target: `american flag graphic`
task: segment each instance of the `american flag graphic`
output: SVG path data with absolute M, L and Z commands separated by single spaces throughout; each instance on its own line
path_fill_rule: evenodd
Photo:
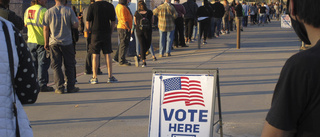
M 173 77 L 175 78 L 171 78 L 163 80 L 165 89 L 165 93 L 163 103 L 164 104 L 176 102 L 184 101 L 186 106 L 197 105 L 205 106 L 202 91 L 201 86 L 201 82 L 197 80 L 191 80 L 187 77 Z

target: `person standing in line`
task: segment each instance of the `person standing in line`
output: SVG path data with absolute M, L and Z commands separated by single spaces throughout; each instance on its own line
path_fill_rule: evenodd
M 267 10 L 266 11 L 266 16 L 265 20 L 267 20 L 264 22 L 268 23 L 268 20 L 270 24 L 271 23 L 270 16 L 270 12 L 271 12 L 270 8 L 267 4 L 267 3 L 264 2 L 263 5 L 264 3 L 264 8 L 265 6 Z
M 210 17 L 212 16 L 213 12 L 212 7 L 211 9 L 210 3 L 206 0 L 203 1 L 203 6 L 200 6 L 197 11 L 197 16 L 200 23 L 200 29 L 199 36 L 201 39 L 203 35 L 203 44 L 207 44 L 206 40 L 208 35 L 209 28 L 210 22 Z
M 92 67 L 93 75 L 89 82 L 92 84 L 97 84 L 98 82 L 97 74 L 98 68 L 98 63 L 101 49 L 105 57 L 108 70 L 108 74 L 109 78 L 108 77 L 107 83 L 113 83 L 118 81 L 112 74 L 112 62 L 111 55 L 109 55 L 113 52 L 112 49 L 112 44 L 111 39 L 112 33 L 115 27 L 116 14 L 115 11 L 114 6 L 108 2 L 103 0 L 96 0 L 96 2 L 94 3 L 89 7 L 87 16 L 86 20 L 87 20 L 86 24 L 87 30 L 91 30 L 92 35 L 91 38 L 91 42 L 89 47 L 89 51 L 92 55 Z M 92 26 L 90 26 L 90 22 L 92 22 Z
M 211 5 L 211 6 L 213 10 L 213 17 L 211 19 L 211 36 L 214 37 L 219 37 L 221 29 L 221 27 L 222 17 L 223 17 L 225 13 L 225 9 L 223 5 L 223 4 L 220 3 L 220 0 L 215 0 L 215 3 Z M 216 33 L 216 36 L 213 35 Z
M 259 25 L 258 23 L 259 27 L 261 23 L 262 25 L 263 23 L 263 27 L 266 21 L 266 15 L 267 9 L 264 5 L 264 3 L 262 3 L 258 11 L 259 15 Z
M 238 25 L 239 24 L 241 32 L 242 30 L 243 32 L 242 23 L 243 14 L 242 11 L 242 7 L 240 3 L 239 4 L 239 0 L 236 0 L 236 5 L 235 9 L 236 17 L 236 25 Z
M 223 4 L 225 9 L 225 12 L 223 17 L 222 20 L 223 27 L 222 28 L 222 34 L 229 34 L 229 30 L 230 24 L 229 25 L 230 15 L 230 9 L 229 4 L 227 0 L 224 0 Z
M 91 42 L 91 30 L 87 30 L 86 24 L 87 20 L 86 21 L 89 7 L 90 6 L 96 1 L 94 0 L 89 0 L 91 1 L 89 6 L 84 9 L 83 11 L 83 15 L 84 31 L 84 36 L 86 39 L 86 46 L 87 52 L 86 57 L 85 70 L 85 74 L 87 74 L 88 75 L 93 73 L 92 70 L 92 55 L 89 51 L 89 46 Z M 100 57 L 98 63 L 98 68 L 97 75 L 101 75 L 103 74 L 100 68 Z M 89 26 L 93 25 L 91 24 L 93 23 L 89 22 Z M 91 28 L 90 26 L 89 28 Z
M 159 22 L 158 25 L 160 34 L 159 45 L 159 58 L 164 57 L 164 47 L 166 50 L 166 55 L 167 57 L 171 56 L 171 50 L 173 42 L 174 36 L 174 31 L 175 27 L 174 20 L 177 18 L 178 14 L 173 6 L 171 5 L 170 0 L 165 0 L 165 2 L 153 10 L 153 14 L 159 18 Z
M 251 25 L 255 25 L 257 23 L 256 18 L 257 20 L 257 10 L 258 12 L 256 4 L 252 4 L 254 5 L 250 6 L 250 15 L 251 19 L 250 17 Z
M 43 25 L 43 21 L 44 15 L 47 10 L 44 6 L 48 0 L 33 0 L 34 5 L 33 5 L 26 10 L 24 16 L 24 23 L 28 30 L 28 40 L 27 45 L 30 50 L 31 55 L 33 60 L 35 64 L 35 68 L 40 88 L 40 92 L 43 92 L 54 91 L 54 88 L 47 85 L 49 81 L 49 77 L 48 70 L 50 66 L 50 58 L 48 58 L 49 54 L 45 49 L 44 46 Z
M 135 12 L 134 17 L 134 23 L 136 27 L 136 31 L 139 42 L 141 46 L 141 48 L 140 52 L 141 57 L 142 62 L 143 60 L 142 67 L 146 67 L 146 53 L 149 49 L 151 44 L 152 38 L 152 30 L 153 18 L 154 20 L 153 14 L 151 10 L 147 9 L 145 2 L 141 1 L 139 1 L 138 6 L 138 10 Z M 136 64 L 136 66 L 139 66 L 139 64 Z M 136 58 L 135 60 L 137 60 L 137 55 Z
M 236 6 L 234 2 L 233 1 L 230 5 L 230 9 L 228 10 L 230 10 L 229 14 L 230 20 L 229 21 L 229 25 L 230 31 L 233 31 L 234 26 L 233 21 L 234 23 L 235 13 L 235 6 Z
M 242 3 L 243 15 L 244 13 L 242 23 L 243 27 L 247 27 L 248 21 L 249 11 L 249 7 L 246 3 L 245 1 L 242 2 L 243 4 Z
M 279 20 L 280 10 L 278 2 L 276 2 L 274 6 L 275 13 L 275 17 L 278 22 Z
M 193 32 L 193 27 L 196 23 L 197 25 L 196 15 L 196 11 L 197 13 L 198 6 L 195 2 L 195 0 L 186 0 L 188 1 L 182 4 L 184 7 L 186 11 L 186 13 L 184 15 L 185 32 L 185 41 L 186 43 L 190 43 L 191 41 L 192 36 Z
M 130 10 L 127 5 L 132 1 L 130 0 L 119 0 L 119 2 L 116 7 L 115 9 L 118 20 L 117 31 L 118 29 L 119 41 L 120 41 L 118 49 L 114 57 L 114 60 L 119 63 L 120 66 L 131 66 L 131 62 L 130 64 L 126 59 L 126 54 L 129 44 L 131 35 L 132 23 L 133 23 L 132 14 Z
M 75 50 L 73 44 L 72 37 L 71 28 L 76 28 L 77 30 L 79 24 L 76 16 L 72 9 L 63 5 L 65 2 L 65 0 L 55 0 L 56 5 L 46 11 L 43 21 L 43 29 L 45 45 L 44 46 L 46 50 L 50 50 L 51 66 L 53 70 L 54 76 L 54 80 L 56 87 L 55 93 L 60 94 L 65 93 L 64 76 L 62 70 L 62 61 L 64 64 L 67 83 L 67 92 L 70 93 L 78 92 L 79 88 L 74 86 L 75 84 L 75 77 L 74 79 L 75 73 Z M 61 29 L 55 29 L 59 27 Z
M 181 4 L 179 4 L 180 0 L 174 0 L 174 4 L 173 4 L 178 14 L 178 16 L 175 20 L 175 32 L 174 36 L 175 36 L 173 44 L 177 49 L 179 45 L 182 47 L 189 47 L 185 44 L 184 29 L 184 21 L 183 17 L 186 12 L 184 6 Z
M 287 13 L 291 19 L 292 27 L 297 35 L 305 44 L 312 45 L 312 48 L 300 52 L 290 57 L 286 62 L 281 71 L 279 79 L 274 90 L 271 107 L 266 117 L 266 121 L 260 137 L 320 137 L 320 119 L 319 115 L 320 111 L 320 89 L 320 45 L 320 0 L 287 0 Z

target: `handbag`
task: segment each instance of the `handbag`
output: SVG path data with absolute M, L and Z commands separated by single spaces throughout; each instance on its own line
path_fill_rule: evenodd
M 5 22 L 2 21 L 4 34 L 5 34 L 7 46 L 9 62 L 10 70 L 11 79 L 12 89 L 11 87 L 13 94 L 14 97 L 13 102 L 13 113 L 15 117 L 16 121 L 16 137 L 20 137 L 20 132 L 19 128 L 17 112 L 16 99 L 16 91 L 14 87 L 13 88 L 14 82 L 14 74 L 13 57 L 12 46 L 9 34 L 8 28 Z

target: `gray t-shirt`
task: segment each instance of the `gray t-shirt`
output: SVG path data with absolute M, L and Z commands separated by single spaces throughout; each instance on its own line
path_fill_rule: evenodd
M 45 26 L 49 26 L 50 32 L 49 41 L 49 45 L 57 44 L 62 45 L 68 45 L 72 44 L 72 36 L 71 29 L 72 25 L 73 25 L 78 22 L 78 20 L 74 12 L 70 7 L 62 6 L 54 6 L 46 11 L 43 21 L 43 25 Z

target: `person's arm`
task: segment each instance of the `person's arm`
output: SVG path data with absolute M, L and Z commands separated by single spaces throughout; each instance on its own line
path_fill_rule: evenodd
M 44 47 L 46 50 L 49 50 L 49 27 L 45 25 L 43 27 L 43 32 L 45 44 Z
M 287 131 L 276 128 L 271 125 L 267 122 L 266 121 L 262 132 L 261 137 L 293 137 L 295 132 L 293 131 Z
M 115 21 L 111 21 L 111 35 L 113 33 L 115 26 Z
M 88 33 L 91 33 L 90 28 L 91 30 L 90 22 L 88 21 L 86 21 L 86 28 Z

